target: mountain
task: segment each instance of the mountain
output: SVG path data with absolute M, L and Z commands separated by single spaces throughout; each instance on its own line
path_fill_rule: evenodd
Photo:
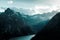
M 50 12 L 41 14 L 36 14 L 31 16 L 27 15 L 23 15 L 21 16 L 25 18 L 23 19 L 28 23 L 26 24 L 33 25 L 37 24 L 43 21 L 50 20 L 57 12 L 58 11 L 54 11 Z
M 47 23 L 57 12 L 58 11 L 54 11 L 50 12 L 42 14 L 36 14 L 31 16 L 27 15 L 22 15 L 22 16 L 24 19 L 25 24 L 30 25 L 30 26 L 35 33 L 36 33 L 44 27 Z
M 4 11 L 6 12 L 1 12 L 0 15 L 0 33 L 1 31 L 0 35 L 2 35 L 0 37 L 3 38 L 3 37 L 6 38 L 4 37 L 8 38 L 18 36 L 27 35 L 31 34 L 36 33 L 43 28 L 44 28 L 44 27 L 48 22 L 56 13 L 58 11 L 54 11 L 46 13 L 41 14 L 29 15 L 25 15 L 26 12 L 22 10 L 24 10 L 25 9 L 20 9 L 20 10 L 15 8 L 11 9 L 12 8 L 8 8 Z M 28 9 L 27 11 L 29 11 Z M 23 15 L 22 13 L 23 11 Z M 21 11 L 22 11 L 22 12 L 21 13 Z M 29 13 L 28 12 L 28 14 L 29 14 Z
M 35 25 L 39 23 L 44 21 L 49 20 L 58 12 L 56 11 L 54 11 L 41 14 L 37 14 L 31 15 L 32 14 L 34 13 L 32 12 L 33 10 L 26 9 L 22 8 L 18 9 L 14 7 L 15 8 L 10 8 L 16 12 L 19 12 L 22 16 L 24 19 L 23 19 L 25 24 L 31 25 Z M 28 12 L 29 11 L 31 12 Z M 30 14 L 30 15 L 29 15 L 29 14 Z
M 49 40 L 56 39 L 60 39 L 59 36 L 60 38 L 60 12 L 56 14 L 47 24 L 42 30 L 37 33 L 35 37 L 34 37 L 30 40 Z
M 29 25 L 25 25 L 24 22 L 22 15 L 19 12 L 16 12 L 10 9 L 10 8 L 8 8 L 5 10 L 5 12 L 3 12 L 0 14 L 0 39 L 3 40 L 5 37 L 7 39 L 11 37 L 22 36 L 22 35 L 28 35 L 28 34 L 32 34 L 32 30 L 31 30 L 31 27 L 29 27 Z M 2 39 L 3 38 L 3 39 Z

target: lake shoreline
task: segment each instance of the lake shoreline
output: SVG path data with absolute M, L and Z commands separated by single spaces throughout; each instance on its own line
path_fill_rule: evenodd
M 34 34 L 35 35 L 30 35 L 18 37 L 12 38 L 8 40 L 29 40 L 36 35 Z

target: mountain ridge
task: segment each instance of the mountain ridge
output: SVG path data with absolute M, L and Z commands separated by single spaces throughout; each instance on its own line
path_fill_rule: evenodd
M 30 40 L 45 40 L 46 38 L 46 40 L 59 39 L 60 39 L 59 36 L 60 38 L 60 12 L 58 12 L 48 23 L 43 29 L 36 34 L 37 35 Z M 57 37 L 58 37 L 59 38 L 57 38 Z
M 0 14 L 0 40 L 4 40 L 4 39 L 8 40 L 10 38 L 21 36 L 25 35 L 32 34 L 32 30 L 31 29 L 28 25 L 24 25 L 23 17 L 22 16 L 19 12 L 15 12 L 9 8 L 6 8 L 8 9 L 4 12 Z M 18 15 L 17 16 L 17 14 L 18 14 Z

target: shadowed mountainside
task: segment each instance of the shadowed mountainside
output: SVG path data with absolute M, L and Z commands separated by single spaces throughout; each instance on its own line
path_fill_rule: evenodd
M 31 34 L 32 34 L 32 31 L 30 27 L 28 26 L 30 25 L 25 25 L 23 19 L 22 15 L 18 12 L 16 12 L 12 10 L 9 8 L 8 8 L 4 11 L 6 12 L 1 13 L 0 16 L 0 40 L 4 40 L 4 39 L 8 40 L 8 38 L 10 38 L 20 36 Z
M 9 8 L 8 7 L 5 11 L 5 12 L 0 13 L 0 39 L 3 40 L 5 39 L 8 40 L 8 38 L 16 37 L 20 36 L 33 34 L 36 33 L 43 28 L 45 28 L 43 27 L 47 24 L 45 23 L 49 23 L 47 22 L 51 19 L 49 18 L 52 17 L 56 12 L 54 11 L 51 13 L 39 14 L 30 16 L 28 15 L 24 15 L 19 12 L 16 12 L 16 11 Z M 52 14 L 53 12 L 53 15 Z M 47 17 L 47 15 L 48 15 L 48 16 Z
M 60 12 L 56 14 L 48 23 L 41 31 L 36 34 L 37 35 L 30 40 L 49 40 L 56 39 L 60 39 Z

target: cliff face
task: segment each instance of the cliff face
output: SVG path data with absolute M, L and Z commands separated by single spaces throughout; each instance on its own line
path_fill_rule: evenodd
M 4 11 L 6 12 L 1 13 L 0 16 L 0 40 L 6 39 L 7 38 L 20 36 L 25 35 L 31 34 L 32 32 L 29 26 L 28 25 L 24 25 L 24 21 L 22 15 L 18 12 L 16 12 L 14 11 L 9 8 L 6 8 L 8 9 Z
M 48 38 L 48 40 L 52 39 L 50 40 L 54 39 L 58 39 L 59 38 L 60 40 L 59 36 L 60 38 L 60 12 L 56 14 L 48 23 L 41 31 L 36 34 L 37 35 L 30 40 L 47 40 Z

